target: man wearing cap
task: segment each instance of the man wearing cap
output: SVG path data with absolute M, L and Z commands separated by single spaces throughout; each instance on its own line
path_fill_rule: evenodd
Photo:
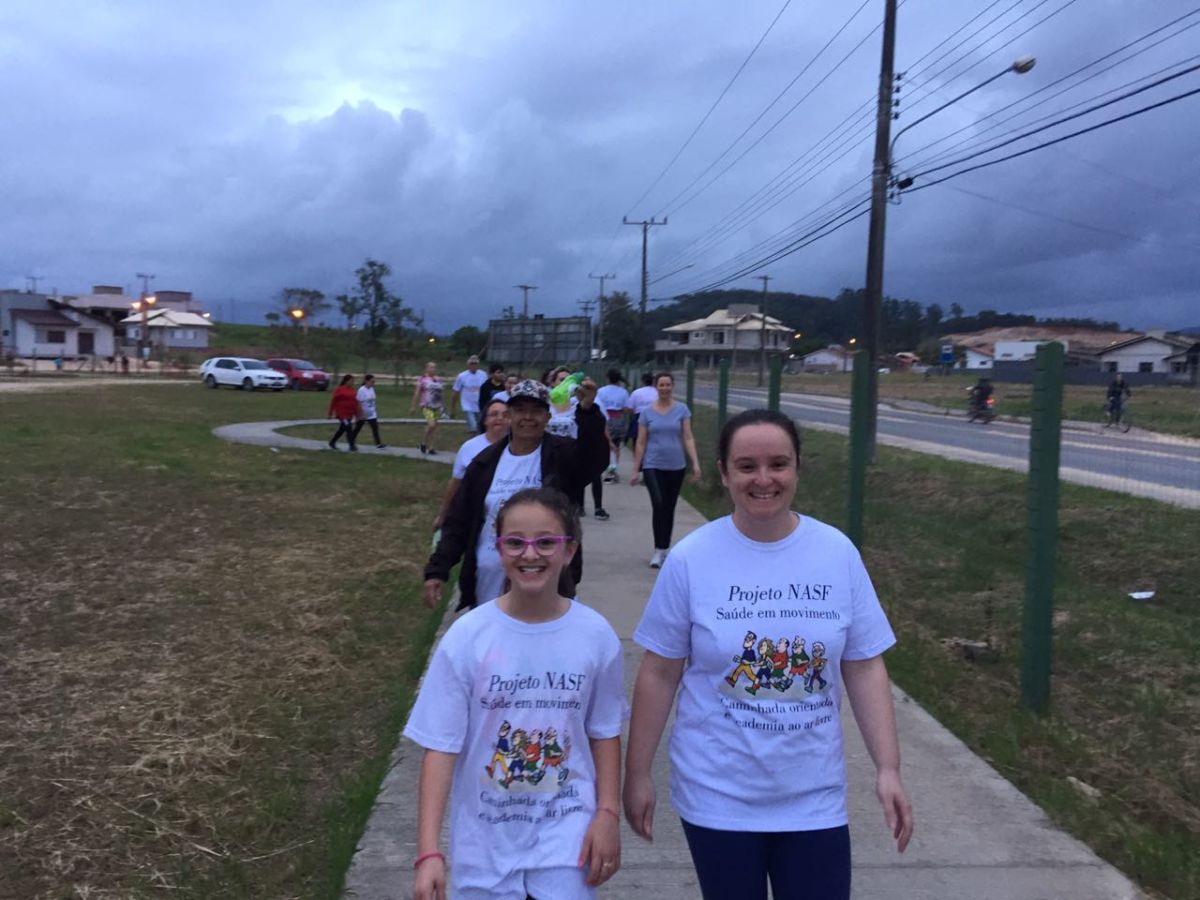
M 545 433 L 550 416 L 549 388 L 531 379 L 517 383 L 509 392 L 509 434 L 478 454 L 467 468 L 442 525 L 440 539 L 425 568 L 424 604 L 435 607 L 453 566 L 461 560 L 459 610 L 495 600 L 503 591 L 505 577 L 496 546 L 495 517 L 503 502 L 518 491 L 530 487 L 553 487 L 573 497 L 603 472 L 609 459 L 604 417 L 595 403 L 596 384 L 587 378 L 577 387 L 577 438 L 573 439 Z M 582 551 L 576 553 L 570 565 L 570 574 L 576 583 L 582 576 Z
M 457 398 L 465 419 L 467 431 L 473 434 L 479 432 L 480 408 L 480 389 L 488 377 L 479 369 L 479 358 L 473 355 L 468 358 L 467 369 L 459 373 L 453 385 L 454 394 Z

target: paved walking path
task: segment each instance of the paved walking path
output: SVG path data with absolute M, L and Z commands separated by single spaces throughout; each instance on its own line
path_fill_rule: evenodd
M 967 897 L 977 900 L 1124 900 L 1142 896 L 1128 880 L 1082 844 L 1053 826 L 1038 808 L 902 692 L 896 691 L 898 724 L 903 756 L 903 775 L 915 807 L 916 834 L 905 855 L 896 854 L 873 792 L 873 767 L 844 704 L 856 900 L 944 900 Z M 587 560 L 579 598 L 607 616 L 625 646 L 626 682 L 631 687 L 642 652 L 630 639 L 657 574 L 646 565 L 651 551 L 650 508 L 644 487 L 605 485 L 604 500 L 612 521 L 584 520 Z M 409 897 L 416 836 L 416 786 L 421 750 L 402 739 L 345 883 L 346 900 L 398 900 Z M 654 765 L 659 794 L 654 844 L 645 843 L 622 824 L 622 870 L 600 892 L 600 897 L 694 900 L 700 896 L 682 832 L 667 799 L 666 737 Z M 217 431 L 225 439 L 320 449 L 324 442 L 268 436 L 278 427 L 300 422 L 229 426 Z M 681 501 L 677 515 L 676 540 L 705 522 L 696 510 Z M 630 460 L 625 454 L 623 479 L 627 479 Z M 397 454 L 420 456 L 418 451 L 396 450 Z

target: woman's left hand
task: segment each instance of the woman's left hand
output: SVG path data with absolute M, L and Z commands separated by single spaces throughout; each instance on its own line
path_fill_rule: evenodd
M 903 853 L 911 838 L 914 827 L 912 807 L 897 770 L 886 770 L 878 773 L 876 783 L 876 794 L 883 808 L 886 823 L 897 843 L 898 852 Z
M 701 467 L 698 464 L 694 464 L 692 468 L 691 480 L 693 484 L 699 484 L 702 479 Z
M 589 886 L 598 886 L 612 877 L 620 868 L 620 848 L 619 819 L 612 810 L 597 810 L 586 833 L 577 865 L 582 868 L 588 865 L 587 882 Z
M 586 409 L 591 407 L 594 401 L 597 391 L 596 383 L 590 378 L 584 378 L 577 387 L 575 392 L 575 396 L 580 406 Z

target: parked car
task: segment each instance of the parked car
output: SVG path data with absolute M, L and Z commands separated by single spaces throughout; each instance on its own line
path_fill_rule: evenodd
M 289 386 L 294 390 L 311 388 L 323 391 L 327 390 L 329 386 L 329 376 L 326 372 L 307 360 L 291 358 L 273 358 L 266 361 L 268 366 L 282 373 L 287 377 Z
M 251 391 L 261 387 L 280 392 L 288 386 L 287 377 L 259 360 L 239 357 L 215 357 L 205 360 L 200 367 L 199 374 L 205 385 L 214 390 L 223 384 Z

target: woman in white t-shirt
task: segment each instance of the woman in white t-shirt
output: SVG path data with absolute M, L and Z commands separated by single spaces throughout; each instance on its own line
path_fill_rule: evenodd
M 457 452 L 452 469 L 452 476 L 447 485 L 439 511 L 433 523 L 433 529 L 436 533 L 441 527 L 468 466 L 480 452 L 500 440 L 508 433 L 509 421 L 507 394 L 503 398 L 491 398 L 483 412 L 483 432 L 464 442 Z
M 634 638 L 646 650 L 635 685 L 623 803 L 632 828 L 649 840 L 656 800 L 649 769 L 677 691 L 678 709 L 670 740 L 672 804 L 682 819 L 704 897 L 765 900 L 768 880 L 775 900 L 847 900 L 851 893 L 844 756 L 839 713 L 843 685 L 876 769 L 876 792 L 901 853 L 912 834 L 912 811 L 899 774 L 899 751 L 888 675 L 881 654 L 896 642 L 856 548 L 839 530 L 791 510 L 798 480 L 799 436 L 791 419 L 779 413 L 752 409 L 730 419 L 719 436 L 719 473 L 733 503 L 733 514 L 709 523 L 680 541 L 665 562 Z

